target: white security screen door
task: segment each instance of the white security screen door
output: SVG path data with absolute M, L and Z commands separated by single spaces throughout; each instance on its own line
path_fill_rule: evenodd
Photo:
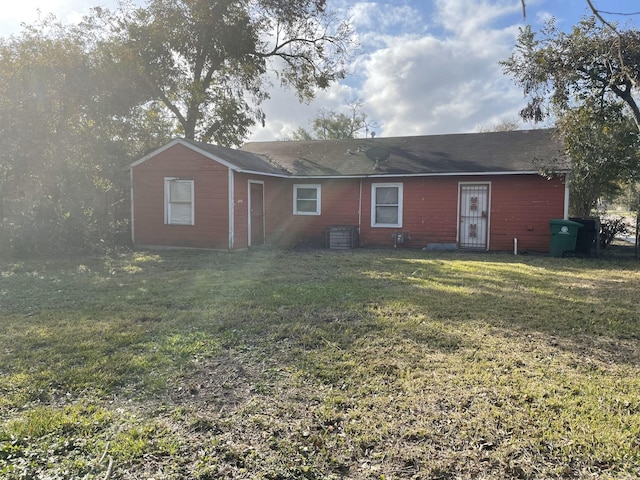
M 489 205 L 489 184 L 460 184 L 459 213 L 459 248 L 488 249 Z

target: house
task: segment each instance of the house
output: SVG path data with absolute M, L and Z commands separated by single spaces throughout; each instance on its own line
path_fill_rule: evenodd
M 566 164 L 563 163 L 562 148 L 549 130 L 296 142 L 250 142 L 238 150 L 178 138 L 149 153 L 131 165 L 133 243 L 137 246 L 193 247 L 193 248 L 243 249 L 265 243 L 289 245 L 298 243 L 328 245 L 335 248 L 356 246 L 512 250 L 516 238 L 520 250 L 548 252 L 550 242 L 549 219 L 568 217 L 568 182 L 565 181 Z M 541 168 L 553 163 L 565 166 L 563 173 L 549 177 L 540 175 Z

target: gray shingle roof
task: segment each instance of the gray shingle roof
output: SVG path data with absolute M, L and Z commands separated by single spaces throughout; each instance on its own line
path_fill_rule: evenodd
M 567 169 L 568 165 L 563 157 L 561 143 L 555 138 L 551 129 L 536 130 L 380 138 L 332 140 L 260 142 L 247 143 L 242 148 L 243 152 L 259 155 L 292 176 L 350 176 L 373 175 L 414 175 L 500 173 L 537 172 L 544 167 L 553 165 L 558 169 Z
M 223 161 L 236 170 L 261 174 L 288 177 L 321 177 L 431 175 L 487 174 L 496 173 L 508 174 L 537 172 L 544 168 L 568 172 L 569 164 L 562 152 L 562 146 L 550 128 L 538 130 L 380 138 L 334 140 L 257 142 L 248 143 L 238 150 L 190 140 L 180 139 L 153 151 L 130 166 L 135 167 L 176 142 L 190 145 L 211 158 Z
M 265 157 L 246 151 L 224 147 L 206 143 L 198 142 L 192 140 L 184 139 L 183 141 L 211 154 L 235 166 L 240 170 L 275 175 L 286 175 L 287 172 L 268 161 Z

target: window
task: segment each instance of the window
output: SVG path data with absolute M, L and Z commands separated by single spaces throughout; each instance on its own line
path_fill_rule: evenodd
M 293 200 L 293 210 L 294 215 L 320 215 L 321 205 L 321 189 L 320 185 L 315 185 L 306 184 L 302 185 L 294 185 Z
M 387 184 L 372 184 L 372 214 L 371 223 L 372 227 L 402 227 L 402 216 L 403 188 L 402 183 Z
M 165 178 L 165 223 L 174 225 L 194 225 L 194 180 L 185 180 L 173 178 Z

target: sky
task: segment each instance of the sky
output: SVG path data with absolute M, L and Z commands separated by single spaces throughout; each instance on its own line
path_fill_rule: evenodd
M 526 103 L 521 90 L 504 74 L 498 62 L 508 58 L 512 51 L 520 28 L 529 24 L 537 31 L 548 18 L 555 17 L 559 28 L 567 30 L 589 12 L 587 0 L 526 0 L 526 16 L 519 0 L 328 0 L 329 7 L 352 21 L 360 46 L 347 78 L 325 91 L 320 91 L 310 104 L 299 104 L 293 92 L 272 88 L 270 99 L 263 104 L 267 126 L 254 128 L 248 141 L 280 140 L 289 136 L 300 126 L 310 131 L 311 120 L 323 111 L 348 112 L 347 105 L 357 101 L 377 137 L 384 137 L 474 132 L 490 129 L 503 122 L 519 121 L 518 112 Z M 115 8 L 119 0 L 16 0 L 0 8 L 0 37 L 19 33 L 22 23 L 30 23 L 51 12 L 64 23 L 76 22 L 94 6 Z M 606 19 L 620 22 L 639 21 L 640 15 L 618 15 L 640 12 L 640 0 L 593 0 L 595 7 L 606 12 Z M 520 128 L 535 128 L 529 124 L 521 124 Z

